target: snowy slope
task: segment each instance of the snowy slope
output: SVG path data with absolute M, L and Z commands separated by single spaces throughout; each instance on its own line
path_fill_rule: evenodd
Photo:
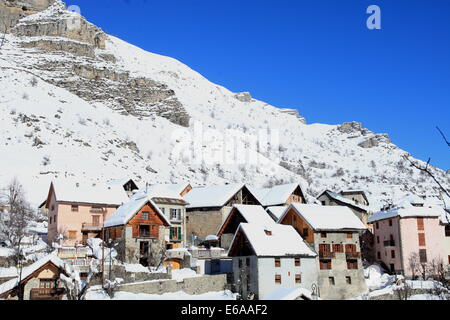
M 107 36 L 104 49 L 86 44 L 82 41 L 60 37 L 8 34 L 0 56 L 0 168 L 0 184 L 5 184 L 15 175 L 25 184 L 30 198 L 36 205 L 44 200 L 51 179 L 55 177 L 70 177 L 88 183 L 104 182 L 112 178 L 130 177 L 140 182 L 190 182 L 194 185 L 234 183 L 249 183 L 257 187 L 283 182 L 299 182 L 306 188 L 310 196 L 315 196 L 324 189 L 366 189 L 373 206 L 377 208 L 383 201 L 400 196 L 407 191 L 422 193 L 436 193 L 436 187 L 430 179 L 408 166 L 401 156 L 407 153 L 394 145 L 385 137 L 375 134 L 355 124 L 336 125 L 304 124 L 297 117 L 281 112 L 278 108 L 248 97 L 244 99 L 223 87 L 212 83 L 198 73 L 176 60 L 147 52 L 112 36 Z M 228 133 L 233 129 L 240 133 L 237 141 L 244 143 L 246 156 L 254 161 L 250 163 L 243 161 L 224 162 L 222 157 L 215 161 L 199 161 L 188 156 L 195 147 L 194 155 L 221 149 L 220 141 L 213 133 Z M 150 79 L 158 101 L 147 107 L 140 99 L 135 99 L 140 111 L 150 111 L 144 115 L 128 114 L 119 109 L 122 100 L 134 95 L 122 91 L 130 79 Z M 181 109 L 189 115 L 189 126 L 181 126 L 161 111 L 153 112 L 155 107 L 164 109 L 167 104 L 173 110 Z M 278 133 L 279 146 L 276 139 L 270 145 L 260 140 L 260 145 L 254 146 L 247 139 L 249 134 L 260 135 L 264 133 Z M 51 18 L 59 19 L 59 10 L 49 10 L 24 19 L 30 22 Z M 194 145 L 188 137 L 195 137 L 199 127 L 203 129 L 203 140 Z M 444 171 L 436 169 L 437 176 L 444 183 L 449 183 L 449 178 Z M 106 79 L 86 80 L 92 69 Z M 62 43 L 63 51 L 48 45 L 55 42 Z M 79 72 L 74 69 L 81 65 L 90 72 Z M 109 87 L 117 96 L 104 96 Z M 41 47 L 27 45 L 34 42 L 43 43 Z M 180 150 L 187 151 L 179 157 Z M 69 53 L 67 48 L 76 48 Z

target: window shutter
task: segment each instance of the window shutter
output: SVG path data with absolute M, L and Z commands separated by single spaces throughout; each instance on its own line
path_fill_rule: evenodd
M 172 241 L 173 237 L 173 227 L 170 227 L 170 238 Z
M 182 238 L 182 228 L 180 227 L 178 227 L 179 240 L 183 239 Z

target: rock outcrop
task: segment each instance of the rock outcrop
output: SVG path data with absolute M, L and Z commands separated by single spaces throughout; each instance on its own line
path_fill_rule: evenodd
M 3 23 L 0 23 L 0 32 L 9 31 L 12 27 L 16 25 L 19 19 L 46 9 L 56 0 L 4 0 L 0 2 L 0 21 Z

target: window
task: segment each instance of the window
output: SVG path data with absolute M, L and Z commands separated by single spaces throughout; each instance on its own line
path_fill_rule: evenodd
M 446 225 L 445 228 L 445 235 L 446 237 L 450 237 L 450 225 Z
M 77 205 L 71 205 L 71 211 L 74 212 L 78 212 L 79 210 L 79 206 Z
M 424 233 L 420 233 L 418 234 L 419 246 L 425 246 L 425 235 Z
M 296 274 L 295 277 L 295 283 L 301 283 L 301 274 Z
M 239 268 L 242 268 L 242 260 L 240 259 L 238 259 L 238 264 Z
M 321 201 L 322 205 L 325 206 L 326 205 L 326 201 Z
M 139 237 L 144 238 L 149 238 L 150 236 L 150 225 L 139 225 Z
M 171 208 L 170 211 L 170 219 L 173 220 L 177 220 L 177 221 L 181 220 L 181 209 L 175 209 Z
M 281 284 L 281 275 L 275 275 L 275 284 Z
M 389 219 L 389 226 L 392 226 L 392 219 Z
M 56 223 L 57 219 L 57 217 L 55 214 L 53 218 L 54 223 Z
M 55 280 L 53 279 L 40 279 L 39 282 L 39 288 L 46 289 L 54 288 L 55 286 Z
M 343 251 L 343 245 L 341 244 L 334 244 L 332 245 L 333 249 L 333 252 L 342 253 Z
M 321 232 L 321 238 L 326 238 L 327 237 L 327 233 L 325 232 Z
M 335 285 L 335 281 L 334 277 L 329 277 L 329 284 L 331 285 Z
M 421 263 L 426 263 L 427 261 L 427 256 L 426 249 L 419 249 L 420 264 Z
M 376 240 L 379 245 L 380 241 L 379 236 L 378 235 L 376 238 L 378 240 Z
M 73 240 L 76 239 L 77 233 L 76 231 L 69 231 L 68 233 L 69 239 Z
M 281 262 L 280 258 L 275 258 L 275 267 L 281 267 Z
M 170 240 L 173 241 L 181 241 L 182 237 L 182 232 L 181 227 L 170 227 Z
M 351 284 L 352 283 L 351 278 L 350 276 L 346 276 L 346 282 L 347 284 Z
M 50 217 L 49 222 L 49 224 L 52 224 L 52 217 Z
M 395 250 L 391 250 L 391 258 L 395 258 Z
M 377 255 L 377 259 L 381 259 L 381 254 L 378 250 Z
M 394 264 L 390 264 L 390 271 L 393 273 L 395 273 L 395 265 Z
M 308 237 L 308 230 L 309 229 L 305 228 L 304 227 L 302 236 L 304 237 Z
M 54 211 L 55 210 L 55 206 L 53 204 L 51 207 L 51 211 Z
M 91 206 L 90 212 L 95 213 L 103 213 L 104 211 L 103 207 L 99 206 Z
M 347 260 L 347 269 L 351 270 L 358 269 L 358 265 L 357 260 Z
M 166 208 L 162 207 L 160 209 L 163 214 L 165 214 L 165 209 Z
M 248 256 L 246 259 L 246 266 L 249 267 L 250 265 L 250 259 Z
M 330 260 L 320 260 L 320 269 L 323 270 L 331 270 L 332 268 L 332 261 Z
M 417 218 L 417 229 L 420 230 L 424 230 L 424 218 Z
M 377 230 L 378 228 L 379 230 L 379 223 L 377 221 L 375 225 Z
M 448 262 L 450 265 L 450 255 L 448 255 Z
M 300 258 L 295 258 L 295 266 L 297 267 L 301 266 Z
M 148 220 L 149 218 L 149 212 L 145 211 L 143 211 L 141 215 L 141 218 L 145 220 Z
M 353 234 L 351 233 L 347 233 L 346 236 L 348 238 L 352 238 L 353 236 Z

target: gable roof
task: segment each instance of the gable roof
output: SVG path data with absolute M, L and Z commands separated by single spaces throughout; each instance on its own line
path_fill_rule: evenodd
M 277 185 L 270 188 L 261 188 L 263 189 L 254 188 L 250 189 L 252 192 L 258 199 L 263 206 L 273 206 L 285 204 L 289 198 L 292 193 L 298 188 L 299 188 L 302 195 L 306 200 L 301 187 L 300 184 L 294 183 L 289 184 Z
M 138 212 L 143 207 L 148 203 L 154 208 L 161 219 L 165 222 L 167 226 L 171 225 L 169 221 L 154 202 L 150 199 L 148 195 L 144 193 L 142 193 L 133 196 L 131 200 L 127 202 L 120 206 L 117 210 L 113 212 L 111 216 L 104 221 L 104 227 L 111 227 L 116 226 L 123 225 L 127 224 L 129 220 L 135 216 Z
M 371 211 L 370 210 L 368 206 L 357 204 L 353 201 L 347 198 L 346 198 L 340 194 L 329 190 L 325 190 L 316 198 L 318 199 L 323 195 L 325 195 L 334 200 L 339 204 L 346 206 L 350 206 L 357 210 L 367 212 Z
M 291 288 L 282 286 L 283 287 L 279 287 L 272 291 L 261 299 L 262 300 L 295 300 L 300 298 L 304 300 L 311 300 L 312 298 L 312 293 L 310 290 L 300 287 L 295 287 Z
M 413 205 L 397 208 L 384 211 L 380 211 L 375 213 L 369 217 L 368 222 L 371 223 L 381 220 L 396 217 L 404 218 L 411 217 L 433 217 L 440 218 L 443 224 L 447 216 L 445 212 L 446 211 L 439 207 L 415 207 Z
M 315 230 L 362 230 L 367 229 L 358 217 L 346 206 L 324 206 L 313 204 L 304 204 L 292 203 L 285 211 L 279 221 L 280 222 L 290 210 L 291 208 L 311 226 Z
M 233 246 L 237 245 L 236 240 L 237 235 L 242 232 L 246 237 L 256 256 L 284 256 L 301 255 L 313 257 L 318 255 L 304 242 L 302 238 L 294 228 L 289 225 L 273 224 L 268 227 L 257 224 L 241 223 L 233 238 L 230 247 L 230 253 L 232 250 Z M 267 235 L 266 231 L 270 231 L 271 235 Z
M 185 201 L 178 191 L 178 188 L 171 184 L 152 184 L 154 185 L 149 185 L 144 189 L 139 191 L 142 193 L 143 192 L 148 194 L 150 198 L 163 198 L 170 199 L 179 200 L 185 203 Z
M 365 192 L 362 190 L 343 190 L 339 193 L 342 195 L 350 195 L 359 194 L 363 196 L 363 197 L 369 205 L 369 201 L 367 197 Z
M 271 206 L 266 208 L 266 211 L 272 216 L 275 221 L 278 221 L 279 219 L 287 208 L 289 206 L 285 205 L 287 206 Z
M 22 269 L 22 282 L 24 281 L 36 271 L 47 264 L 47 263 L 51 263 L 55 266 L 65 271 L 66 269 L 66 264 L 57 256 L 56 251 L 42 258 L 30 265 Z M 19 283 L 19 279 L 20 278 L 16 277 L 0 285 L 0 296 L 15 288 Z
M 229 184 L 227 185 L 215 185 L 211 186 L 199 187 L 191 188 L 193 189 L 182 198 L 188 203 L 187 208 L 214 207 L 221 207 L 225 205 L 229 200 L 245 186 L 244 184 Z
M 48 206 L 51 193 L 54 192 L 56 201 L 61 202 L 70 202 L 94 204 L 114 205 L 117 206 L 129 200 L 128 197 L 122 185 L 118 184 L 109 185 L 103 184 L 94 185 L 85 183 L 79 183 L 69 180 L 53 180 L 51 183 L 47 200 L 47 206 Z
M 234 213 L 236 211 L 240 213 L 247 223 L 258 224 L 264 226 L 270 226 L 276 223 L 270 216 L 263 208 L 262 206 L 258 205 L 251 205 L 235 204 L 232 209 L 229 213 L 227 217 L 219 228 L 217 234 L 221 233 L 222 229 L 228 224 L 229 220 Z

